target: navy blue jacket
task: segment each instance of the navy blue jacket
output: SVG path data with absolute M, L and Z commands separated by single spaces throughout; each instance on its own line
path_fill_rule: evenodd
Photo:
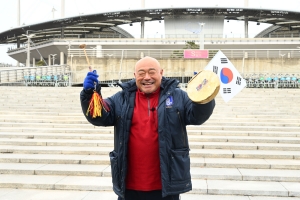
M 214 100 L 206 104 L 201 104 L 193 103 L 188 97 L 186 92 L 177 87 L 179 82 L 174 79 L 170 79 L 162 77 L 161 89 L 157 111 L 158 115 L 159 153 L 160 161 L 162 188 L 162 197 L 170 195 L 178 194 L 186 192 L 192 189 L 190 170 L 190 163 L 188 138 L 187 134 L 186 125 L 199 125 L 205 122 L 211 115 L 215 106 Z M 126 187 L 125 182 L 127 170 L 127 148 L 130 131 L 131 122 L 132 118 L 137 87 L 134 79 L 120 85 L 123 90 L 108 98 L 106 100 L 110 108 L 110 112 L 102 111 L 102 117 L 98 117 L 94 119 L 85 115 L 88 107 L 88 103 L 93 92 L 84 90 L 80 94 L 82 110 L 88 121 L 92 124 L 98 126 L 114 126 L 114 149 L 110 154 L 111 168 L 113 187 L 114 192 L 123 199 Z

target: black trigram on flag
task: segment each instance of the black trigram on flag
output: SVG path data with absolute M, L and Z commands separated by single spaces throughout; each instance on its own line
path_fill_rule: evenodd
M 223 88 L 223 93 L 226 94 L 230 94 L 231 92 L 231 88 Z
M 220 58 L 221 60 L 221 64 L 223 64 L 228 63 L 228 62 L 227 58 Z
M 218 67 L 217 66 L 213 66 L 213 72 L 217 74 L 218 74 Z
M 241 78 L 237 76 L 236 84 L 239 85 L 241 85 Z

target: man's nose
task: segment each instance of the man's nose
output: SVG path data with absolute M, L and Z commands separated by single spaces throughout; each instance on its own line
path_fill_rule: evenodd
M 150 79 L 151 77 L 148 72 L 147 74 L 146 72 L 144 79 Z

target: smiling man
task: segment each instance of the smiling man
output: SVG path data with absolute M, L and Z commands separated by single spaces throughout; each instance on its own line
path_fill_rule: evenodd
M 156 59 L 149 57 L 144 57 L 136 63 L 134 75 L 135 79 L 119 85 L 123 90 L 104 100 L 109 107 L 109 112 L 102 110 L 102 117 L 93 118 L 85 115 L 87 119 L 91 124 L 98 126 L 114 126 L 114 149 L 110 153 L 111 169 L 113 189 L 118 196 L 118 200 L 179 200 L 179 195 L 192 189 L 190 170 L 189 146 L 186 125 L 199 125 L 205 122 L 211 115 L 215 105 L 214 99 L 206 104 L 197 104 L 189 99 L 186 92 L 177 87 L 179 81 L 175 79 L 170 79 L 163 77 L 163 70 Z M 96 74 L 89 72 L 83 83 L 84 88 L 80 94 L 82 110 L 85 114 L 88 108 L 90 100 L 93 94 L 94 82 L 98 82 Z M 97 85 L 97 92 L 101 93 L 101 87 Z
M 157 60 L 150 57 L 145 57 L 137 62 L 135 66 L 135 73 L 134 73 L 136 80 L 136 84 L 139 89 L 143 92 L 147 94 L 149 94 L 155 91 L 160 87 L 163 73 L 163 71 L 160 66 L 159 62 Z

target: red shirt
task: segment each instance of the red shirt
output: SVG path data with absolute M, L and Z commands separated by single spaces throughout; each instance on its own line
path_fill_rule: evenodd
M 160 89 L 159 89 L 151 94 L 145 94 L 138 90 L 136 94 L 133 117 L 130 132 L 128 147 L 128 171 L 126 181 L 126 188 L 128 189 L 144 191 L 162 190 L 159 154 L 158 133 L 158 123 L 157 108 L 159 99 Z

